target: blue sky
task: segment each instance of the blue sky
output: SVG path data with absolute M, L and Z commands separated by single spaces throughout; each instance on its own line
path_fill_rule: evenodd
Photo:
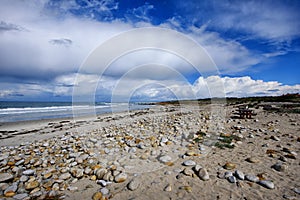
M 118 101 L 130 98 L 136 100 L 144 101 L 163 100 L 178 98 L 206 98 L 217 92 L 211 86 L 218 82 L 222 82 L 225 96 L 238 96 L 277 95 L 300 92 L 300 13 L 300 1 L 294 0 L 259 1 L 209 0 L 200 1 L 192 0 L 183 1 L 177 0 L 158 1 L 124 0 L 73 0 L 63 1 L 45 0 L 41 1 L 35 0 L 0 0 L 0 100 L 57 101 L 72 101 L 73 91 L 79 83 L 87 89 L 91 83 L 97 84 L 96 90 L 90 90 L 82 91 L 81 95 L 94 95 L 98 101 L 110 101 L 113 94 Z M 204 48 L 216 65 L 219 73 L 213 73 L 209 76 L 199 73 L 188 63 L 176 56 L 166 52 L 148 50 L 144 49 L 118 58 L 105 72 L 101 77 L 96 73 L 80 70 L 81 66 L 89 57 L 94 50 L 113 37 L 128 31 L 146 27 L 152 27 L 163 28 L 179 32 L 197 43 Z M 178 74 L 174 75 L 174 70 L 183 76 L 184 80 L 179 78 Z M 176 39 L 171 41 L 173 46 L 177 46 Z M 124 44 L 116 44 L 115 48 Z

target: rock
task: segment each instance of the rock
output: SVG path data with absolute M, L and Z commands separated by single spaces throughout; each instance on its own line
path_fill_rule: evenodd
M 242 172 L 238 170 L 236 170 L 234 174 L 236 178 L 241 179 L 239 180 L 244 180 L 245 177 L 243 172 Z
M 283 172 L 288 168 L 288 166 L 284 164 L 280 163 L 277 163 L 273 165 L 272 168 L 276 170 L 276 171 Z
M 251 182 L 255 182 L 255 183 L 259 181 L 259 178 L 257 176 L 253 175 L 247 175 L 246 174 L 245 179 Z
M 80 178 L 84 176 L 84 170 L 82 169 L 77 168 L 73 168 L 70 170 L 70 174 L 71 173 L 73 177 L 78 178 Z
M 127 186 L 129 190 L 133 191 L 137 189 L 140 185 L 141 184 L 137 179 L 133 179 L 133 180 L 129 182 L 128 186 Z
M 188 151 L 184 154 L 187 156 L 193 156 L 198 155 L 193 151 Z
M 17 166 L 24 164 L 25 160 L 23 159 L 21 160 L 20 160 L 14 164 Z
M 119 174 L 114 178 L 115 182 L 120 183 L 126 181 L 127 177 L 127 174 L 123 172 Z
M 23 171 L 23 173 L 21 174 L 28 176 L 34 175 L 35 173 L 35 171 L 30 169 L 31 170 L 27 170 Z
M 104 187 L 105 187 L 110 184 L 112 184 L 112 182 L 103 180 L 99 180 L 98 179 L 97 184 L 99 184 Z
M 22 200 L 27 198 L 28 196 L 28 194 L 26 193 L 20 193 L 22 194 L 17 194 L 14 196 L 12 197 L 16 200 Z
M 226 173 L 225 171 L 224 178 L 229 178 L 227 177 L 233 176 L 233 173 L 229 171 L 227 171 Z
M 0 183 L 0 193 L 7 189 L 9 186 L 9 184 L 7 183 Z
M 191 160 L 187 160 L 183 162 L 183 165 L 186 166 L 194 166 L 197 164 L 193 161 Z
M 288 154 L 284 156 L 287 158 L 292 159 L 296 159 L 296 156 L 293 154 Z
M 70 185 L 67 189 L 72 192 L 79 190 L 78 189 L 78 187 L 71 186 Z
M 159 158 L 160 163 L 161 162 L 166 163 L 171 161 L 172 159 L 170 156 L 166 155 L 162 156 Z
M 46 173 L 43 175 L 44 180 L 45 179 L 47 179 L 52 177 L 52 173 L 50 172 Z
M 58 183 L 54 183 L 52 187 L 52 190 L 57 191 L 59 190 L 59 184 Z
M 204 181 L 210 180 L 209 179 L 209 175 L 206 169 L 205 168 L 201 168 L 198 173 L 199 178 Z
M 99 168 L 101 169 L 97 169 L 97 172 L 96 170 L 95 174 L 97 178 L 98 179 L 102 179 L 107 172 L 108 172 L 107 169 Z
M 272 139 L 276 141 L 281 141 L 279 140 L 281 139 L 276 136 L 272 135 L 271 138 Z
M 109 190 L 108 189 L 104 187 L 105 188 L 101 188 L 100 191 L 103 195 L 105 195 L 109 194 Z
M 233 163 L 228 162 L 226 163 L 225 164 L 223 167 L 228 170 L 231 170 L 235 168 L 237 166 Z
M 280 160 L 283 162 L 287 162 L 288 160 L 286 157 L 282 156 L 280 156 L 279 159 Z
M 202 166 L 197 164 L 194 168 L 195 171 L 198 172 L 199 172 L 199 171 L 202 167 Z
M 12 174 L 8 173 L 0 173 L 0 182 L 4 182 L 12 180 L 14 178 Z
M 59 179 L 64 180 L 66 180 L 70 178 L 71 176 L 71 174 L 67 172 L 68 173 L 64 173 L 59 176 Z
M 31 197 L 34 199 L 38 198 L 36 197 L 41 197 L 43 195 L 42 191 L 38 191 L 33 193 L 32 192 Z
M 294 188 L 294 190 L 293 191 L 298 194 L 300 194 L 300 188 Z
M 260 161 L 260 160 L 254 157 L 249 157 L 251 158 L 247 158 L 246 161 L 252 163 L 259 163 Z
M 235 176 L 230 176 L 226 179 L 231 183 L 236 183 L 236 179 Z
M 274 189 L 275 187 L 273 182 L 266 180 L 261 180 L 257 183 L 268 189 Z
M 34 180 L 36 181 L 29 182 L 26 184 L 25 185 L 25 189 L 27 190 L 31 190 L 36 188 L 40 185 L 38 181 Z
M 172 192 L 172 188 L 170 184 L 168 184 L 164 189 L 164 191 L 170 192 L 171 190 Z
M 7 188 L 4 192 L 4 196 L 7 197 L 11 197 L 15 195 L 18 188 L 18 185 L 17 184 L 13 184 Z
M 183 171 L 183 175 L 184 174 L 187 176 L 192 176 L 194 174 L 193 170 L 189 168 L 185 168 Z
M 48 193 L 49 200 L 50 199 L 55 199 L 55 196 L 57 198 L 58 193 L 56 191 L 52 190 L 51 189 Z
M 98 192 L 94 193 L 94 195 L 92 197 L 93 200 L 102 200 L 102 196 L 103 196 L 101 192 Z

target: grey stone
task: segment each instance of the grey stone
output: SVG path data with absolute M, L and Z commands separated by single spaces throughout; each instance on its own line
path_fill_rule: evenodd
M 236 183 L 236 177 L 234 176 L 230 176 L 226 179 L 231 183 Z
M 128 187 L 129 190 L 133 191 L 137 189 L 140 185 L 141 184 L 139 180 L 138 179 L 134 179 L 130 181 L 127 187 Z
M 300 194 L 300 188 L 294 188 L 294 190 L 293 191 L 298 194 Z
M 191 160 L 187 160 L 183 162 L 183 165 L 186 166 L 194 166 L 197 164 L 193 161 Z
M 244 173 L 238 170 L 236 170 L 234 174 L 236 178 L 241 179 L 239 180 L 244 180 L 245 178 Z
M 280 163 L 277 163 L 273 165 L 272 168 L 276 170 L 276 171 L 283 172 L 287 169 L 288 166 L 284 164 Z
M 14 196 L 12 197 L 16 200 L 22 200 L 26 198 L 27 196 L 28 198 L 28 194 L 26 193 L 20 193 L 22 194 L 17 194 Z
M 166 163 L 171 161 L 172 159 L 170 156 L 166 155 L 162 156 L 159 158 L 160 163 L 161 162 Z
M 0 173 L 0 182 L 4 182 L 9 181 L 13 179 L 13 175 L 9 173 Z
M 266 180 L 262 180 L 257 183 L 268 189 L 274 189 L 275 187 L 273 182 Z
M 104 187 L 105 188 L 101 188 L 100 191 L 103 195 L 105 195 L 109 194 L 109 190 L 108 189 Z
M 204 168 L 202 168 L 200 169 L 198 174 L 201 180 L 205 181 L 209 180 L 209 175 L 206 169 Z
M 256 182 L 255 183 L 259 181 L 259 178 L 257 176 L 253 175 L 247 175 L 246 174 L 245 179 L 252 182 Z
M 21 174 L 25 175 L 30 176 L 35 174 L 35 171 L 30 169 L 31 170 L 27 170 L 23 171 L 23 173 Z
M 66 180 L 70 178 L 71 176 L 71 174 L 67 172 L 68 173 L 64 173 L 59 176 L 59 179 L 64 180 Z

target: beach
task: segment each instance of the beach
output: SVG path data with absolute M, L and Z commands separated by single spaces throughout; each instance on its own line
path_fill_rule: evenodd
M 5 199 L 145 199 L 300 199 L 300 191 L 299 156 L 300 152 L 300 113 L 264 111 L 262 104 L 251 108 L 255 115 L 250 119 L 241 119 L 236 115 L 237 105 L 223 105 L 188 103 L 177 105 L 171 104 L 159 105 L 145 109 L 86 117 L 39 120 L 35 121 L 0 123 L 0 195 Z

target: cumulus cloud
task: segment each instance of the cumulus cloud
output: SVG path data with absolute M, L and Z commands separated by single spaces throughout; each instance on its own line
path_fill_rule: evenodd
M 250 76 L 238 77 L 223 77 L 217 76 L 199 77 L 194 84 L 190 84 L 184 77 L 172 80 L 131 79 L 129 75 L 121 78 L 117 78 L 105 76 L 100 77 L 92 74 L 71 74 L 58 76 L 52 84 L 43 85 L 37 84 L 22 84 L 18 83 L 6 85 L 0 84 L 1 88 L 8 88 L 0 90 L 0 97 L 8 99 L 23 95 L 25 96 L 38 97 L 43 93 L 47 93 L 53 96 L 70 97 L 77 95 L 86 100 L 86 96 L 94 97 L 96 101 L 113 101 L 113 102 L 134 100 L 135 101 L 157 101 L 183 99 L 212 98 L 210 97 L 236 97 L 259 96 L 269 96 L 280 95 L 288 93 L 300 93 L 300 85 L 290 86 L 274 81 L 253 80 Z M 94 84 L 98 85 L 95 90 L 89 86 Z M 74 88 L 77 88 L 75 95 Z

